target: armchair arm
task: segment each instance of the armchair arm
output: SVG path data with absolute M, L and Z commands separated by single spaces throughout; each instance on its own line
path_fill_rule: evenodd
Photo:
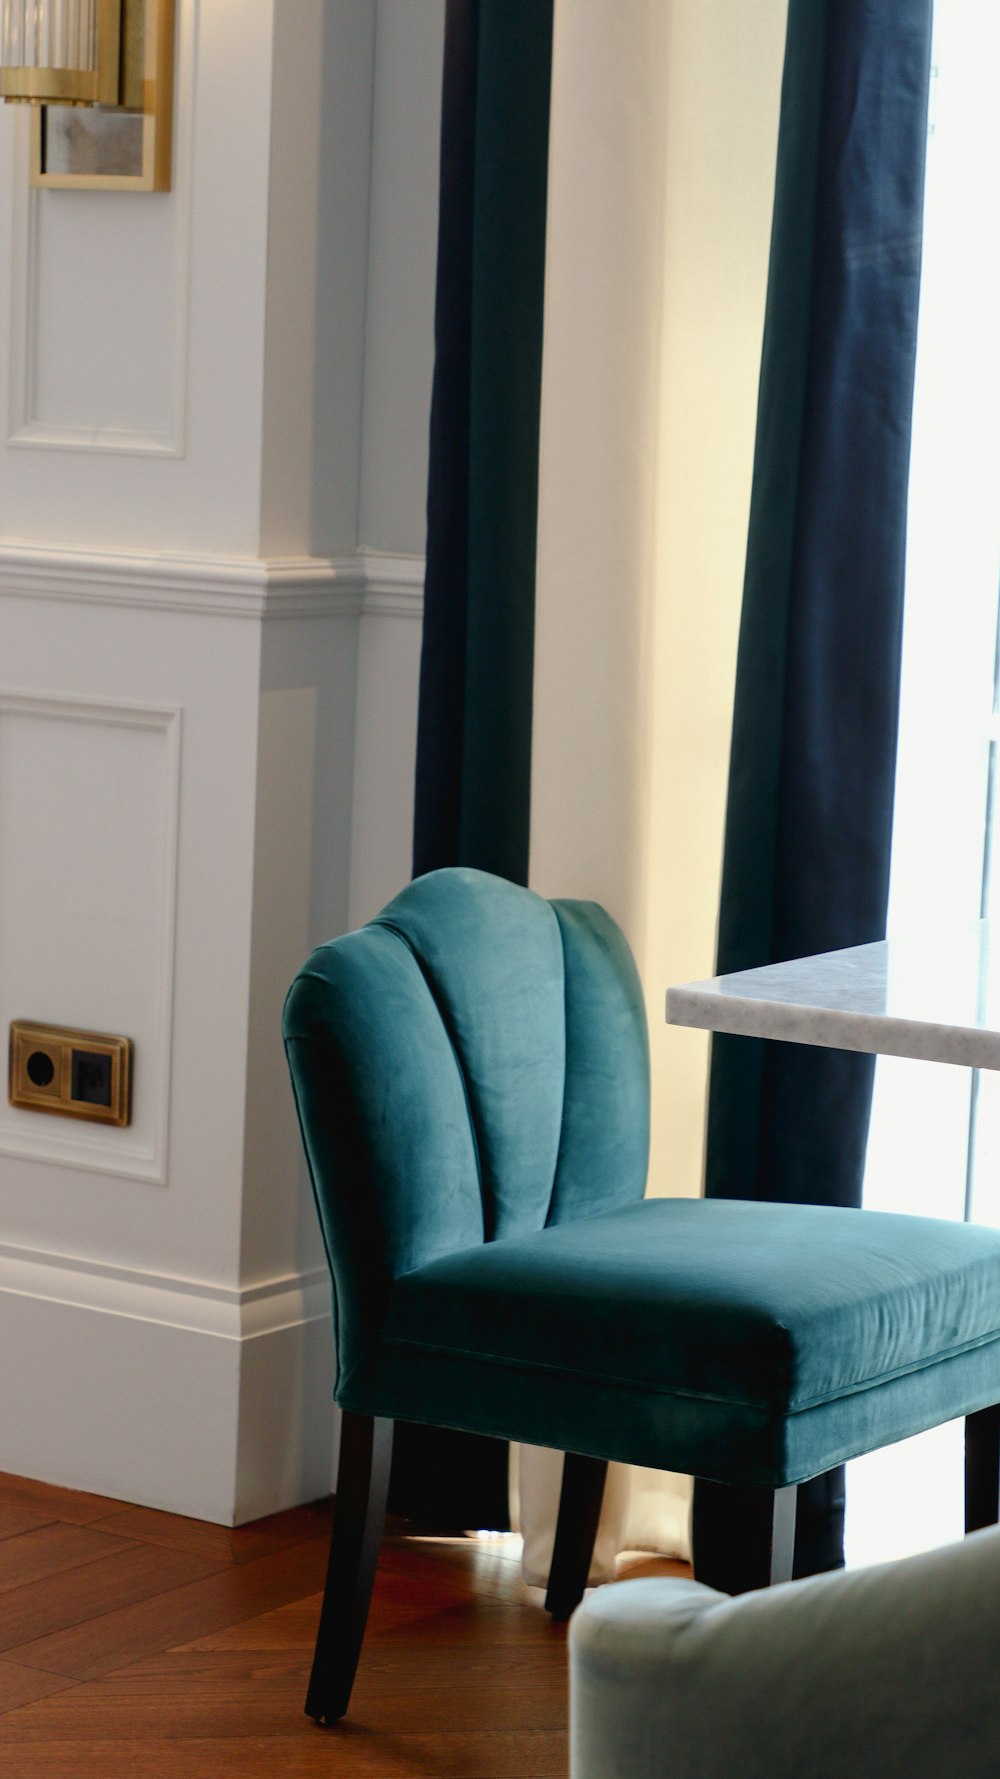
M 595 1591 L 577 1611 L 570 1628 L 571 1779 L 845 1779 L 887 1779 L 890 1774 L 925 1779 L 996 1779 L 1000 1764 L 1000 1530 L 992 1528 L 951 1547 L 878 1568 L 829 1574 L 732 1599 L 696 1583 L 669 1579 L 617 1583 Z

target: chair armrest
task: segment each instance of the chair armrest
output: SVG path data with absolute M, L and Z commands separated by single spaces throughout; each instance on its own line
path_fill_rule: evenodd
M 919 1774 L 921 1779 L 995 1779 L 1000 1770 L 1000 1674 L 996 1653 L 1000 1625 L 1000 1531 L 990 1528 L 946 1549 L 878 1568 L 825 1575 L 732 1600 L 698 1584 L 670 1579 L 618 1583 L 595 1591 L 577 1612 L 570 1627 L 571 1779 L 842 1779 L 887 1779 L 888 1774 Z

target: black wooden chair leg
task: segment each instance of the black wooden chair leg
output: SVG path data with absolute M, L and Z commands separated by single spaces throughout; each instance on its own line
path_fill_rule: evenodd
M 770 1549 L 768 1585 L 778 1585 L 791 1580 L 793 1576 L 797 1503 L 797 1486 L 791 1485 L 772 1492 L 772 1531 Z
M 965 1531 L 970 1532 L 996 1524 L 1000 1518 L 1000 1405 L 994 1405 L 965 1417 Z
M 365 1630 L 385 1516 L 392 1448 L 393 1420 L 345 1413 L 343 1418 L 333 1525 L 324 1597 L 305 1709 L 318 1723 L 331 1724 L 343 1716 L 347 1709 Z
M 695 1486 L 692 1537 L 694 1575 L 697 1580 L 726 1593 L 737 1594 L 791 1580 L 793 1569 L 797 1489 L 795 1485 L 777 1489 L 725 1485 L 696 1478 Z
M 565 1622 L 582 1599 L 587 1583 L 599 1521 L 607 1472 L 607 1461 L 572 1453 L 565 1453 L 559 1508 L 545 1607 L 555 1622 Z

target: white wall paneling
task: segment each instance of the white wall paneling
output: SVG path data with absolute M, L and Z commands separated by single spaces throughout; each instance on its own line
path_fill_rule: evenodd
M 0 1384 L 0 1466 L 231 1523 L 318 1495 L 329 1486 L 332 1429 L 329 1291 L 319 1236 L 303 1176 L 280 1038 L 280 1005 L 287 982 L 311 944 L 346 925 L 356 654 L 365 577 L 356 564 L 141 557 L 32 547 L 0 548 L 0 628 L 8 684 L 0 702 L 0 1018 L 19 1014 L 125 1032 L 136 1038 L 136 1123 L 119 1133 L 3 1108 L 0 1112 L 0 1337 L 32 1357 L 33 1389 L 18 1375 Z M 154 1055 L 164 1008 L 173 1007 L 169 1096 Z M 282 663 L 282 685 L 261 682 Z M 330 830 L 318 844 L 319 809 Z
M 0 1034 L 14 1017 L 125 1034 L 135 1045 L 132 1121 L 121 1129 L 49 1117 L 5 1105 L 0 1110 L 0 1152 L 160 1182 L 166 1179 L 177 859 L 180 711 L 79 698 L 16 694 L 0 689 Z
M 180 0 L 175 189 L 155 195 L 28 191 L 24 120 L 0 105 L 0 495 L 0 1014 L 125 1032 L 136 1040 L 135 1123 L 117 1132 L 0 1107 L 0 1344 L 24 1357 L 0 1379 L 0 1468 L 232 1523 L 318 1495 L 329 1486 L 332 1428 L 329 1287 L 282 1055 L 279 1012 L 288 983 L 310 948 L 369 915 L 409 877 L 435 237 L 442 0 L 239 0 L 239 5 Z
M 28 186 L 26 168 L 27 115 L 17 120 L 20 138 L 14 169 L 11 252 L 7 261 L 11 320 L 7 436 L 11 446 L 168 455 L 183 454 L 186 410 L 193 162 L 189 105 L 198 0 L 181 9 L 178 74 L 179 112 L 175 134 L 175 172 L 172 194 L 43 193 Z
M 322 1247 L 306 1175 L 281 1040 L 281 1011 L 289 984 L 313 946 L 345 930 L 348 924 L 349 847 L 354 771 L 354 741 L 359 622 L 288 616 L 265 625 L 262 639 L 257 750 L 253 916 L 246 1066 L 246 1107 L 241 1228 L 241 1276 L 244 1280 L 323 1263 Z
M 241 1520 L 323 1492 L 329 1485 L 331 1340 L 328 1283 L 280 1045 L 280 1008 L 289 981 L 312 945 L 348 927 L 355 884 L 367 916 L 408 877 L 422 562 L 367 553 L 336 561 L 187 558 L 16 545 L 0 548 L 0 634 L 9 689 L 0 699 L 0 1019 L 27 1015 L 143 1035 L 116 995 L 148 999 L 147 1028 L 156 1034 L 156 1005 L 173 1009 L 172 1073 L 155 1080 L 151 1041 L 136 1045 L 136 1125 L 118 1133 L 0 1108 L 0 1336 L 33 1353 L 39 1395 L 12 1378 L 0 1391 L 0 1466 L 220 1520 Z M 86 909 L 107 904 L 123 867 L 141 873 L 132 950 L 115 977 L 117 905 L 98 946 L 79 939 L 77 884 Z M 136 1395 L 136 1352 L 164 1376 L 153 1403 Z M 153 1152 L 139 1159 L 123 1150 L 145 1127 L 143 1105 L 155 1112 Z M 74 1403 L 88 1365 L 93 1399 L 85 1427 Z M 169 965 L 161 940 L 176 933 Z M 176 916 L 167 892 L 176 872 Z
M 0 532 L 66 546 L 255 555 L 259 549 L 263 363 L 272 51 L 273 0 L 241 0 L 239 7 L 179 0 L 174 189 L 166 194 L 28 191 L 25 118 L 16 107 L 0 107 L 0 169 L 8 231 L 0 261 L 0 385 L 8 411 L 2 428 L 7 444 L 0 481 Z
M 78 1180 L 68 1192 L 65 1171 L 52 1165 L 54 1137 L 29 1172 L 0 1153 L 1 1238 L 20 1245 L 237 1286 L 241 1283 L 245 1174 L 256 1158 L 246 1148 L 248 1033 L 263 970 L 273 1002 L 310 945 L 347 925 L 357 639 L 365 579 L 356 562 L 280 565 L 203 558 L 169 561 L 36 548 L 0 550 L 0 636 L 11 712 L 34 708 L 35 687 L 44 686 L 48 716 L 39 726 L 57 778 L 62 768 L 61 739 L 88 727 L 55 712 L 142 718 L 144 710 L 182 712 L 183 739 L 176 847 L 176 942 L 170 985 L 174 1019 L 166 1193 L 144 1192 L 125 1178 Z M 132 845 L 154 884 L 152 835 L 166 819 L 155 776 L 163 732 L 92 724 L 131 789 L 89 817 L 84 754 L 65 763 L 79 805 L 60 820 L 60 802 L 30 758 L 38 718 L 0 712 L 0 876 L 9 887 L 0 926 L 11 955 L 19 946 L 8 1017 L 36 1016 L 142 1035 L 131 1020 L 98 1012 L 85 949 L 75 955 L 70 922 L 75 883 L 103 882 Z M 255 1099 L 265 1120 L 273 1103 L 289 1109 L 279 1037 L 280 997 L 270 1009 L 269 1088 Z M 32 876 L 58 864 L 60 885 L 49 958 Z M 256 1277 L 294 1270 L 304 1236 L 289 1231 L 281 1258 L 273 1250 L 254 1261 Z M 152 965 L 144 955 L 128 971 L 134 996 Z M 21 1111 L 17 1130 L 45 1128 L 57 1121 Z M 309 853 L 309 901 L 302 903 L 301 868 Z M 270 827 L 284 821 L 281 843 L 267 844 Z M 94 1129 L 97 1142 L 131 1135 Z M 279 1182 L 271 1187 L 277 1204 L 287 1207 Z M 59 1140 L 77 1128 L 60 1119 Z M 129 736 L 127 759 L 113 752 Z M 285 844 L 294 823 L 298 851 Z M 143 1075 L 137 1054 L 137 1110 Z M 154 750 L 143 766 L 143 740 Z

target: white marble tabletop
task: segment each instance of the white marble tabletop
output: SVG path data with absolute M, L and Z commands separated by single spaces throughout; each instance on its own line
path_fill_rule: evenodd
M 1000 933 L 991 954 L 989 921 L 980 921 L 961 928 L 905 933 L 882 942 L 800 959 L 670 988 L 667 995 L 668 1023 L 741 1035 L 763 1037 L 855 1051 L 911 1057 L 1000 1070 Z

